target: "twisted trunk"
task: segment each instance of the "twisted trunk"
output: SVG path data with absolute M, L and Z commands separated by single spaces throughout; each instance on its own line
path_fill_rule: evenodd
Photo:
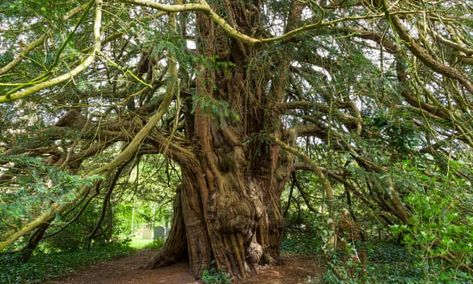
M 209 156 L 219 157 L 215 150 L 202 156 L 199 165 L 182 168 L 183 182 L 176 196 L 175 205 L 175 214 L 171 232 L 163 250 L 147 267 L 151 268 L 170 264 L 182 257 L 187 246 L 187 254 L 192 271 L 197 278 L 201 276 L 203 270 L 208 269 L 213 261 L 218 268 L 240 277 L 245 277 L 252 273 L 257 271 L 258 265 L 276 263 L 279 256 L 279 247 L 283 222 L 279 199 L 283 184 L 269 175 L 265 176 L 254 176 L 243 174 L 240 167 L 234 167 L 230 170 L 222 170 L 222 165 L 216 164 L 208 164 Z
M 223 35 L 205 15 L 197 15 L 198 48 L 201 54 L 208 58 L 218 57 L 218 62 L 231 62 L 231 67 L 222 69 L 203 66 L 198 67 L 196 82 L 196 96 L 205 101 L 226 102 L 233 115 L 214 113 L 202 105 L 196 104 L 193 112 L 187 111 L 185 125 L 187 137 L 195 145 L 195 163 L 181 163 L 183 181 L 178 200 L 180 204 L 175 218 L 182 214 L 186 239 L 187 253 L 192 271 L 197 278 L 213 263 L 220 269 L 239 277 L 245 277 L 256 271 L 259 265 L 277 263 L 283 223 L 280 196 L 293 169 L 292 156 L 284 152 L 266 136 L 275 136 L 285 141 L 279 116 L 273 109 L 284 100 L 289 60 L 281 54 L 279 68 L 259 66 L 257 71 L 251 63 L 258 53 L 258 48 L 246 46 Z M 258 27 L 257 3 L 232 3 L 225 1 L 225 11 L 231 24 L 247 32 Z M 163 260 L 167 255 L 181 251 L 172 249 L 170 244 L 183 243 L 180 237 L 171 233 L 164 250 L 149 266 L 154 267 L 170 263 Z M 242 15 L 250 10 L 252 14 Z M 178 221 L 172 226 L 179 226 Z

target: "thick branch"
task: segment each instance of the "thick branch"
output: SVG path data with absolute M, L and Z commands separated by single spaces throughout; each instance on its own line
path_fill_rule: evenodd
M 449 78 L 454 79 L 461 83 L 469 92 L 473 93 L 473 82 L 469 80 L 469 78 L 463 74 L 458 70 L 452 67 L 445 65 L 437 60 L 423 47 L 413 38 L 411 37 L 409 33 L 405 28 L 397 16 L 393 15 L 393 13 L 389 10 L 387 0 L 382 1 L 386 16 L 391 22 L 400 38 L 405 41 L 407 46 L 411 52 L 425 64 L 432 69 L 437 72 Z
M 310 24 L 306 24 L 301 27 L 296 28 L 289 31 L 280 36 L 265 38 L 255 38 L 242 33 L 228 23 L 211 8 L 205 0 L 200 0 L 200 4 L 181 4 L 173 5 L 156 3 L 150 0 L 121 0 L 125 2 L 148 7 L 168 12 L 189 12 L 193 11 L 198 12 L 203 12 L 208 14 L 212 21 L 224 29 L 227 34 L 235 39 L 251 45 L 262 43 L 266 43 L 286 40 L 304 32 L 322 27 L 332 26 L 345 21 L 354 21 L 358 20 L 380 18 L 384 16 L 384 14 L 372 14 L 359 16 L 347 17 L 329 21 L 322 21 Z M 403 12 L 404 15 L 407 12 Z

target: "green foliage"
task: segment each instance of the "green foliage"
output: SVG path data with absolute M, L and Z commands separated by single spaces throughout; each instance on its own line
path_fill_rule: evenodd
M 283 238 L 280 247 L 282 253 L 305 255 L 312 255 L 320 253 L 323 243 L 321 234 L 321 230 L 323 230 L 323 225 L 313 214 L 306 214 L 299 216 L 293 214 L 287 218 L 287 223 L 289 224 L 285 229 Z
M 144 225 L 153 226 L 159 224 L 168 226 L 171 220 L 172 210 L 172 203 L 176 187 L 180 182 L 180 174 L 179 167 L 174 163 L 166 159 L 162 156 L 151 156 L 149 157 L 143 157 L 138 164 L 131 172 L 129 176 L 123 179 L 124 187 L 124 193 L 120 199 L 115 200 L 114 216 L 120 221 L 115 223 L 116 229 L 120 237 L 132 237 L 136 229 Z
M 157 238 L 150 243 L 144 246 L 144 249 L 148 249 L 157 250 L 161 249 L 164 245 L 165 243 L 165 239 L 163 238 Z
M 437 189 L 433 188 L 428 196 L 419 192 L 412 193 L 406 199 L 413 213 L 411 217 L 408 225 L 396 225 L 392 226 L 393 233 L 402 235 L 403 241 L 417 258 L 420 266 L 425 270 L 425 273 L 434 279 L 443 278 L 447 275 L 456 274 L 459 269 L 471 269 L 473 260 L 473 218 L 459 211 L 458 200 L 450 194 L 445 194 L 445 190 Z
M 405 246 L 393 243 L 371 243 L 367 248 L 368 259 L 366 276 L 367 282 L 386 283 L 415 283 L 422 282 L 423 276 L 422 271 L 415 265 L 416 259 L 408 251 Z
M 239 121 L 240 119 L 239 114 L 232 110 L 228 102 L 224 101 L 216 100 L 206 96 L 196 95 L 198 96 L 193 96 L 193 112 L 198 107 L 205 113 L 209 114 L 217 120 L 220 124 L 224 124 L 226 120 L 235 121 Z
M 214 268 L 210 268 L 212 269 L 204 270 L 202 274 L 201 279 L 204 284 L 228 284 L 233 283 L 229 274 L 222 271 L 219 271 Z
M 421 145 L 421 139 L 419 133 L 419 131 L 412 121 L 412 114 L 398 110 L 386 109 L 379 109 L 365 120 L 367 128 L 379 131 L 383 138 L 386 139 L 376 141 L 375 143 L 380 143 L 387 144 L 391 147 L 389 151 L 395 151 L 404 154 L 409 153 L 417 147 Z
M 286 231 L 283 239 L 280 246 L 281 253 L 291 253 L 301 255 L 312 255 L 320 251 L 321 241 L 314 232 L 306 232 Z
M 93 246 L 129 239 L 134 239 L 133 235 L 137 229 L 144 225 L 153 226 L 159 224 L 166 226 L 170 221 L 172 210 L 172 200 L 174 192 L 180 178 L 178 170 L 175 166 L 161 156 L 154 156 L 150 157 L 143 157 L 137 165 L 130 169 L 130 173 L 122 178 L 120 182 L 122 185 L 121 189 L 123 193 L 116 198 L 112 198 L 111 203 L 113 213 L 107 210 L 104 221 L 98 231 L 99 235 L 93 239 Z M 91 201 L 77 221 L 69 225 L 58 234 L 47 238 L 43 241 L 41 248 L 47 251 L 64 251 L 87 247 L 89 243 L 88 237 L 92 232 L 102 212 L 103 201 L 100 197 Z M 83 206 L 80 206 L 70 213 L 68 217 L 55 223 L 53 228 L 48 231 L 52 233 L 64 226 L 71 216 L 75 216 Z M 165 241 L 160 239 L 153 242 L 149 247 L 159 249 Z
M 41 16 L 50 19 L 52 22 L 55 21 L 59 23 L 61 22 L 61 16 L 67 11 L 70 6 L 68 5 L 67 1 L 43 0 L 8 0 L 10 1 L 5 1 L 0 4 L 0 11 L 5 12 L 19 16 L 25 15 L 32 16 Z
M 87 248 L 89 245 L 89 236 L 94 228 L 101 214 L 102 209 L 100 200 L 93 200 L 86 208 L 77 221 L 67 225 L 62 221 L 57 221 L 49 231 L 51 233 L 61 230 L 58 234 L 55 234 L 51 237 L 46 237 L 40 245 L 40 249 L 48 252 L 51 251 L 67 251 Z M 112 235 L 118 235 L 119 233 L 116 226 L 112 227 L 108 225 L 112 216 L 107 214 L 99 231 L 99 236 L 93 238 L 92 246 L 104 245 L 116 240 L 112 240 Z M 75 216 L 78 213 L 80 206 L 69 215 Z M 66 226 L 63 230 L 63 226 Z
M 368 255 L 368 261 L 366 273 L 363 277 L 357 279 L 354 283 L 358 283 L 364 281 L 364 283 L 456 283 L 471 283 L 473 280 L 473 275 L 467 273 L 459 269 L 442 267 L 441 262 L 433 262 L 430 267 L 426 268 L 422 262 L 420 262 L 416 255 L 406 246 L 392 243 L 372 243 L 367 247 Z
M 356 255 L 360 250 L 356 251 L 351 248 L 344 252 L 340 252 L 331 256 L 330 260 L 327 264 L 327 269 L 323 277 L 324 283 L 354 283 L 425 283 L 425 276 L 422 270 L 417 267 L 415 257 L 412 256 L 404 246 L 392 243 L 384 243 L 372 242 L 365 245 L 364 249 L 369 257 L 364 265 L 356 259 Z
M 0 255 L 0 283 L 41 283 L 48 279 L 59 277 L 72 272 L 80 268 L 89 266 L 94 263 L 128 255 L 135 251 L 129 247 L 121 245 L 109 245 L 107 246 L 99 246 L 89 250 L 84 249 L 80 250 L 65 252 L 46 254 L 39 254 L 35 255 L 27 262 L 22 262 L 13 255 Z
M 0 164 L 5 165 L 5 169 L 9 170 L 15 174 L 14 183 L 4 183 L 0 189 L 0 228 L 0 232 L 4 232 L 13 227 L 19 227 L 29 221 L 36 217 L 39 213 L 49 209 L 52 202 L 64 203 L 68 203 L 74 200 L 77 193 L 82 187 L 89 187 L 102 177 L 96 176 L 92 176 L 85 178 L 76 175 L 72 175 L 56 167 L 46 165 L 41 159 L 24 156 L 19 156 L 11 155 L 9 156 L 0 156 Z
M 326 255 L 327 270 L 324 276 L 325 283 L 471 283 L 473 276 L 467 271 L 471 268 L 473 232 L 472 219 L 469 214 L 472 203 L 468 182 L 455 173 L 461 172 L 463 176 L 468 175 L 463 161 L 440 161 L 445 168 L 440 168 L 433 162 L 436 157 L 411 157 L 391 166 L 391 171 L 386 174 L 376 174 L 367 172 L 357 167 L 350 169 L 361 179 L 374 178 L 383 186 L 386 179 L 392 179 L 394 185 L 412 215 L 408 225 L 393 225 L 387 237 L 393 239 L 399 236 L 404 244 L 374 242 L 375 223 L 366 207 L 361 206 L 352 199 L 352 205 L 358 218 L 358 222 L 363 225 L 367 241 L 363 243 L 350 244 L 342 251 L 329 251 Z M 292 233 L 291 226 L 286 231 L 286 238 L 282 241 L 281 250 L 299 253 L 305 251 L 324 252 L 325 237 L 324 232 L 330 230 L 328 226 L 308 210 L 294 189 L 293 196 L 293 205 L 289 209 L 288 224 L 299 224 L 295 227 L 317 228 L 310 234 L 297 236 Z M 298 179 L 315 205 L 317 194 L 311 188 L 317 188 L 317 184 L 313 184 L 314 179 L 304 175 L 297 175 Z M 389 197 L 390 193 L 381 186 L 372 189 L 371 193 Z M 356 258 L 363 249 L 369 257 L 364 265 Z M 343 199 L 337 199 L 334 206 L 343 206 Z M 440 169 L 447 169 L 450 171 L 446 173 Z M 375 211 L 372 216 L 379 217 Z M 313 279 L 311 283 L 320 283 Z M 288 197 L 283 195 L 284 201 Z M 336 193 L 340 192 L 334 187 Z

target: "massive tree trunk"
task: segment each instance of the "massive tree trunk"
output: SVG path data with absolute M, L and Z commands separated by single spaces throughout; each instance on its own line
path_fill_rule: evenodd
M 258 52 L 258 47 L 250 47 L 227 37 L 203 14 L 197 16 L 198 50 L 209 59 L 217 56 L 217 62 L 231 62 L 231 67 L 223 69 L 198 66 L 195 96 L 201 101 L 214 102 L 225 102 L 234 114 L 226 116 L 213 112 L 201 104 L 196 104 L 193 112 L 186 112 L 186 132 L 189 140 L 195 142 L 195 163 L 181 165 L 183 180 L 177 217 L 181 212 L 184 222 L 188 255 L 191 268 L 196 277 L 200 277 L 201 273 L 213 263 L 219 268 L 239 277 L 245 277 L 256 270 L 259 264 L 275 264 L 279 257 L 279 248 L 283 224 L 280 196 L 293 169 L 293 158 L 271 142 L 271 136 L 288 142 L 283 132 L 281 122 L 274 108 L 283 101 L 287 82 L 288 57 L 274 56 L 279 65 L 270 67 L 251 64 Z M 259 27 L 258 3 L 232 3 L 225 1 L 225 12 L 230 23 L 249 35 Z M 149 266 L 154 267 L 169 263 L 169 255 L 180 252 L 168 248 L 183 247 L 175 243 L 183 240 L 171 233 L 165 249 Z
M 279 246 L 283 222 L 279 199 L 287 177 L 285 173 L 291 166 L 287 165 L 277 173 L 269 170 L 268 163 L 274 161 L 269 158 L 260 160 L 256 165 L 252 165 L 251 160 L 245 158 L 245 153 L 241 146 L 230 147 L 223 153 L 218 146 L 207 151 L 202 146 L 198 164 L 182 166 L 183 184 L 177 193 L 174 217 L 171 233 L 163 250 L 152 262 L 149 266 L 154 267 L 170 264 L 180 258 L 187 242 L 187 253 L 194 276 L 199 277 L 204 269 L 209 268 L 213 259 L 218 268 L 244 278 L 260 264 L 275 264 L 279 255 Z M 211 135 L 201 139 L 214 145 L 215 137 Z M 261 171 L 252 172 L 252 167 L 260 167 Z M 211 122 L 208 129 L 214 128 Z M 276 178 L 276 174 L 283 175 Z

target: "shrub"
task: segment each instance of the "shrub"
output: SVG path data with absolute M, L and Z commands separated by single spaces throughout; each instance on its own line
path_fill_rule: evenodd
M 458 196 L 455 197 L 440 190 L 432 189 L 428 196 L 422 193 L 415 193 L 411 194 L 407 197 L 407 201 L 412 211 L 412 215 L 409 221 L 409 225 L 392 226 L 393 232 L 402 236 L 402 240 L 409 248 L 412 254 L 416 256 L 419 266 L 424 270 L 425 274 L 434 279 L 438 279 L 462 274 L 459 269 L 467 271 L 473 271 L 473 218 L 470 216 L 466 216 L 458 209 L 463 206 L 459 206 Z
M 203 283 L 208 284 L 231 284 L 232 282 L 231 277 L 228 273 L 221 271 L 218 270 L 214 268 L 211 268 L 211 269 L 203 271 L 201 279 Z

